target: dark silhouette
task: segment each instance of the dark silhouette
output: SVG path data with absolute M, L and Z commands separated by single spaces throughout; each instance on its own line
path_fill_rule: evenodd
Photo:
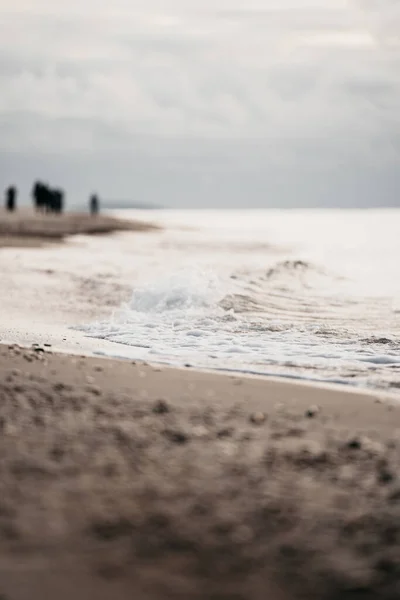
M 32 195 L 34 203 L 35 209 L 39 212 L 45 212 L 46 208 L 46 186 L 38 181 L 33 185 Z
M 38 181 L 33 185 L 32 195 L 35 208 L 38 212 L 45 212 L 47 213 L 52 212 L 56 214 L 62 214 L 64 207 L 64 192 L 60 189 L 52 189 L 46 184 Z
M 99 202 L 98 198 L 96 194 L 93 194 L 90 199 L 90 211 L 91 215 L 97 215 L 99 211 Z
M 10 212 L 13 212 L 16 208 L 17 190 L 15 186 L 11 186 L 7 188 L 6 193 L 6 210 Z
M 59 189 L 54 189 L 56 190 L 52 190 L 51 194 L 52 202 L 52 211 L 56 213 L 57 214 L 62 214 L 63 210 L 64 197 L 64 193 L 63 191 Z

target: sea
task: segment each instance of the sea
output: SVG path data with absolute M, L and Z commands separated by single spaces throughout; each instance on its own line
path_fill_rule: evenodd
M 117 216 L 138 218 L 156 223 L 162 228 L 158 231 L 144 234 L 124 234 L 114 237 L 116 259 L 135 263 L 135 275 L 128 300 L 112 308 L 107 318 L 77 326 L 88 335 L 128 347 L 130 357 L 174 365 L 349 385 L 357 387 L 400 391 L 400 209 L 371 210 L 250 210 L 122 211 Z
M 110 236 L 75 236 L 60 246 L 32 249 L 2 249 L 0 260 L 4 293 L 0 292 L 3 315 L 0 319 L 0 337 L 28 339 L 26 332 L 33 332 L 29 340 L 62 340 L 64 344 L 80 335 L 85 351 L 176 366 L 346 385 L 400 394 L 400 209 L 330 210 L 250 210 L 153 210 L 115 211 L 119 217 L 148 221 L 160 226 L 155 231 L 117 233 Z

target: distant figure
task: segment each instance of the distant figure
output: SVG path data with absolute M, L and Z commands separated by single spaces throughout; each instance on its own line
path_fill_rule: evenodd
M 6 209 L 7 211 L 12 212 L 16 209 L 16 205 L 17 191 L 15 187 L 16 186 L 10 186 L 6 191 Z
M 64 191 L 60 189 L 51 189 L 47 184 L 37 181 L 34 185 L 32 191 L 32 196 L 35 208 L 38 212 L 42 212 L 60 214 L 63 212 L 64 206 Z
M 99 211 L 99 202 L 98 198 L 96 194 L 93 194 L 90 199 L 90 211 L 91 215 L 97 215 Z
M 64 199 L 65 195 L 63 190 L 59 189 L 55 191 L 57 192 L 58 198 L 58 210 L 59 214 L 62 214 L 64 210 Z
M 63 210 L 64 191 L 60 190 L 61 189 L 56 189 L 51 191 L 52 211 L 56 213 L 57 214 L 62 214 Z
M 38 180 L 34 185 L 32 192 L 33 202 L 34 200 L 35 209 L 39 212 L 48 212 L 48 187 Z

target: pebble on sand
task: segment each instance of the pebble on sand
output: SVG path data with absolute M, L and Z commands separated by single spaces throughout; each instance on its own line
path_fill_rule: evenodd
M 217 437 L 221 439 L 225 438 L 232 437 L 234 433 L 234 428 L 232 427 L 225 427 L 227 428 L 220 429 L 217 433 Z
M 165 400 L 159 399 L 155 404 L 153 408 L 153 413 L 158 414 L 165 414 L 169 412 L 170 412 L 170 408 L 168 404 Z
M 189 439 L 188 435 L 184 432 L 180 430 L 174 430 L 168 429 L 164 431 L 165 438 L 166 437 L 173 443 L 181 445 L 186 443 Z
M 99 386 L 93 385 L 89 385 L 86 389 L 94 395 L 99 396 L 101 395 L 101 389 Z
M 306 411 L 305 416 L 309 418 L 313 418 L 317 416 L 320 411 L 320 408 L 316 405 L 311 405 Z
M 257 413 L 252 413 L 249 418 L 250 423 L 254 425 L 261 425 L 266 422 L 267 418 L 266 414 L 261 412 L 255 412 Z
M 354 450 L 361 449 L 362 445 L 362 440 L 358 437 L 353 437 L 355 438 L 351 438 L 347 443 L 347 447 Z

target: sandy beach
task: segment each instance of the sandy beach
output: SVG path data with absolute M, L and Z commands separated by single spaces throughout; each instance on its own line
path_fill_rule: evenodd
M 0 247 L 37 247 L 47 243 L 60 241 L 70 235 L 87 235 L 106 234 L 121 231 L 146 231 L 154 229 L 153 225 L 139 221 L 118 219 L 109 215 L 102 214 L 94 216 L 86 213 L 72 212 L 59 215 L 38 213 L 26 208 L 23 208 L 11 213 L 0 208 Z
M 49 598 L 106 599 L 153 599 L 178 598 L 262 600 L 371 598 L 396 599 L 400 592 L 400 485 L 398 479 L 400 432 L 400 411 L 396 403 L 374 394 L 257 378 L 245 378 L 113 360 L 52 353 L 49 347 L 24 348 L 4 345 L 0 347 L 0 472 L 0 596 L 8 600 Z
M 34 0 L 1 1 L 0 197 L 0 600 L 400 600 L 400 0 L 199 0 L 98 2 Z

